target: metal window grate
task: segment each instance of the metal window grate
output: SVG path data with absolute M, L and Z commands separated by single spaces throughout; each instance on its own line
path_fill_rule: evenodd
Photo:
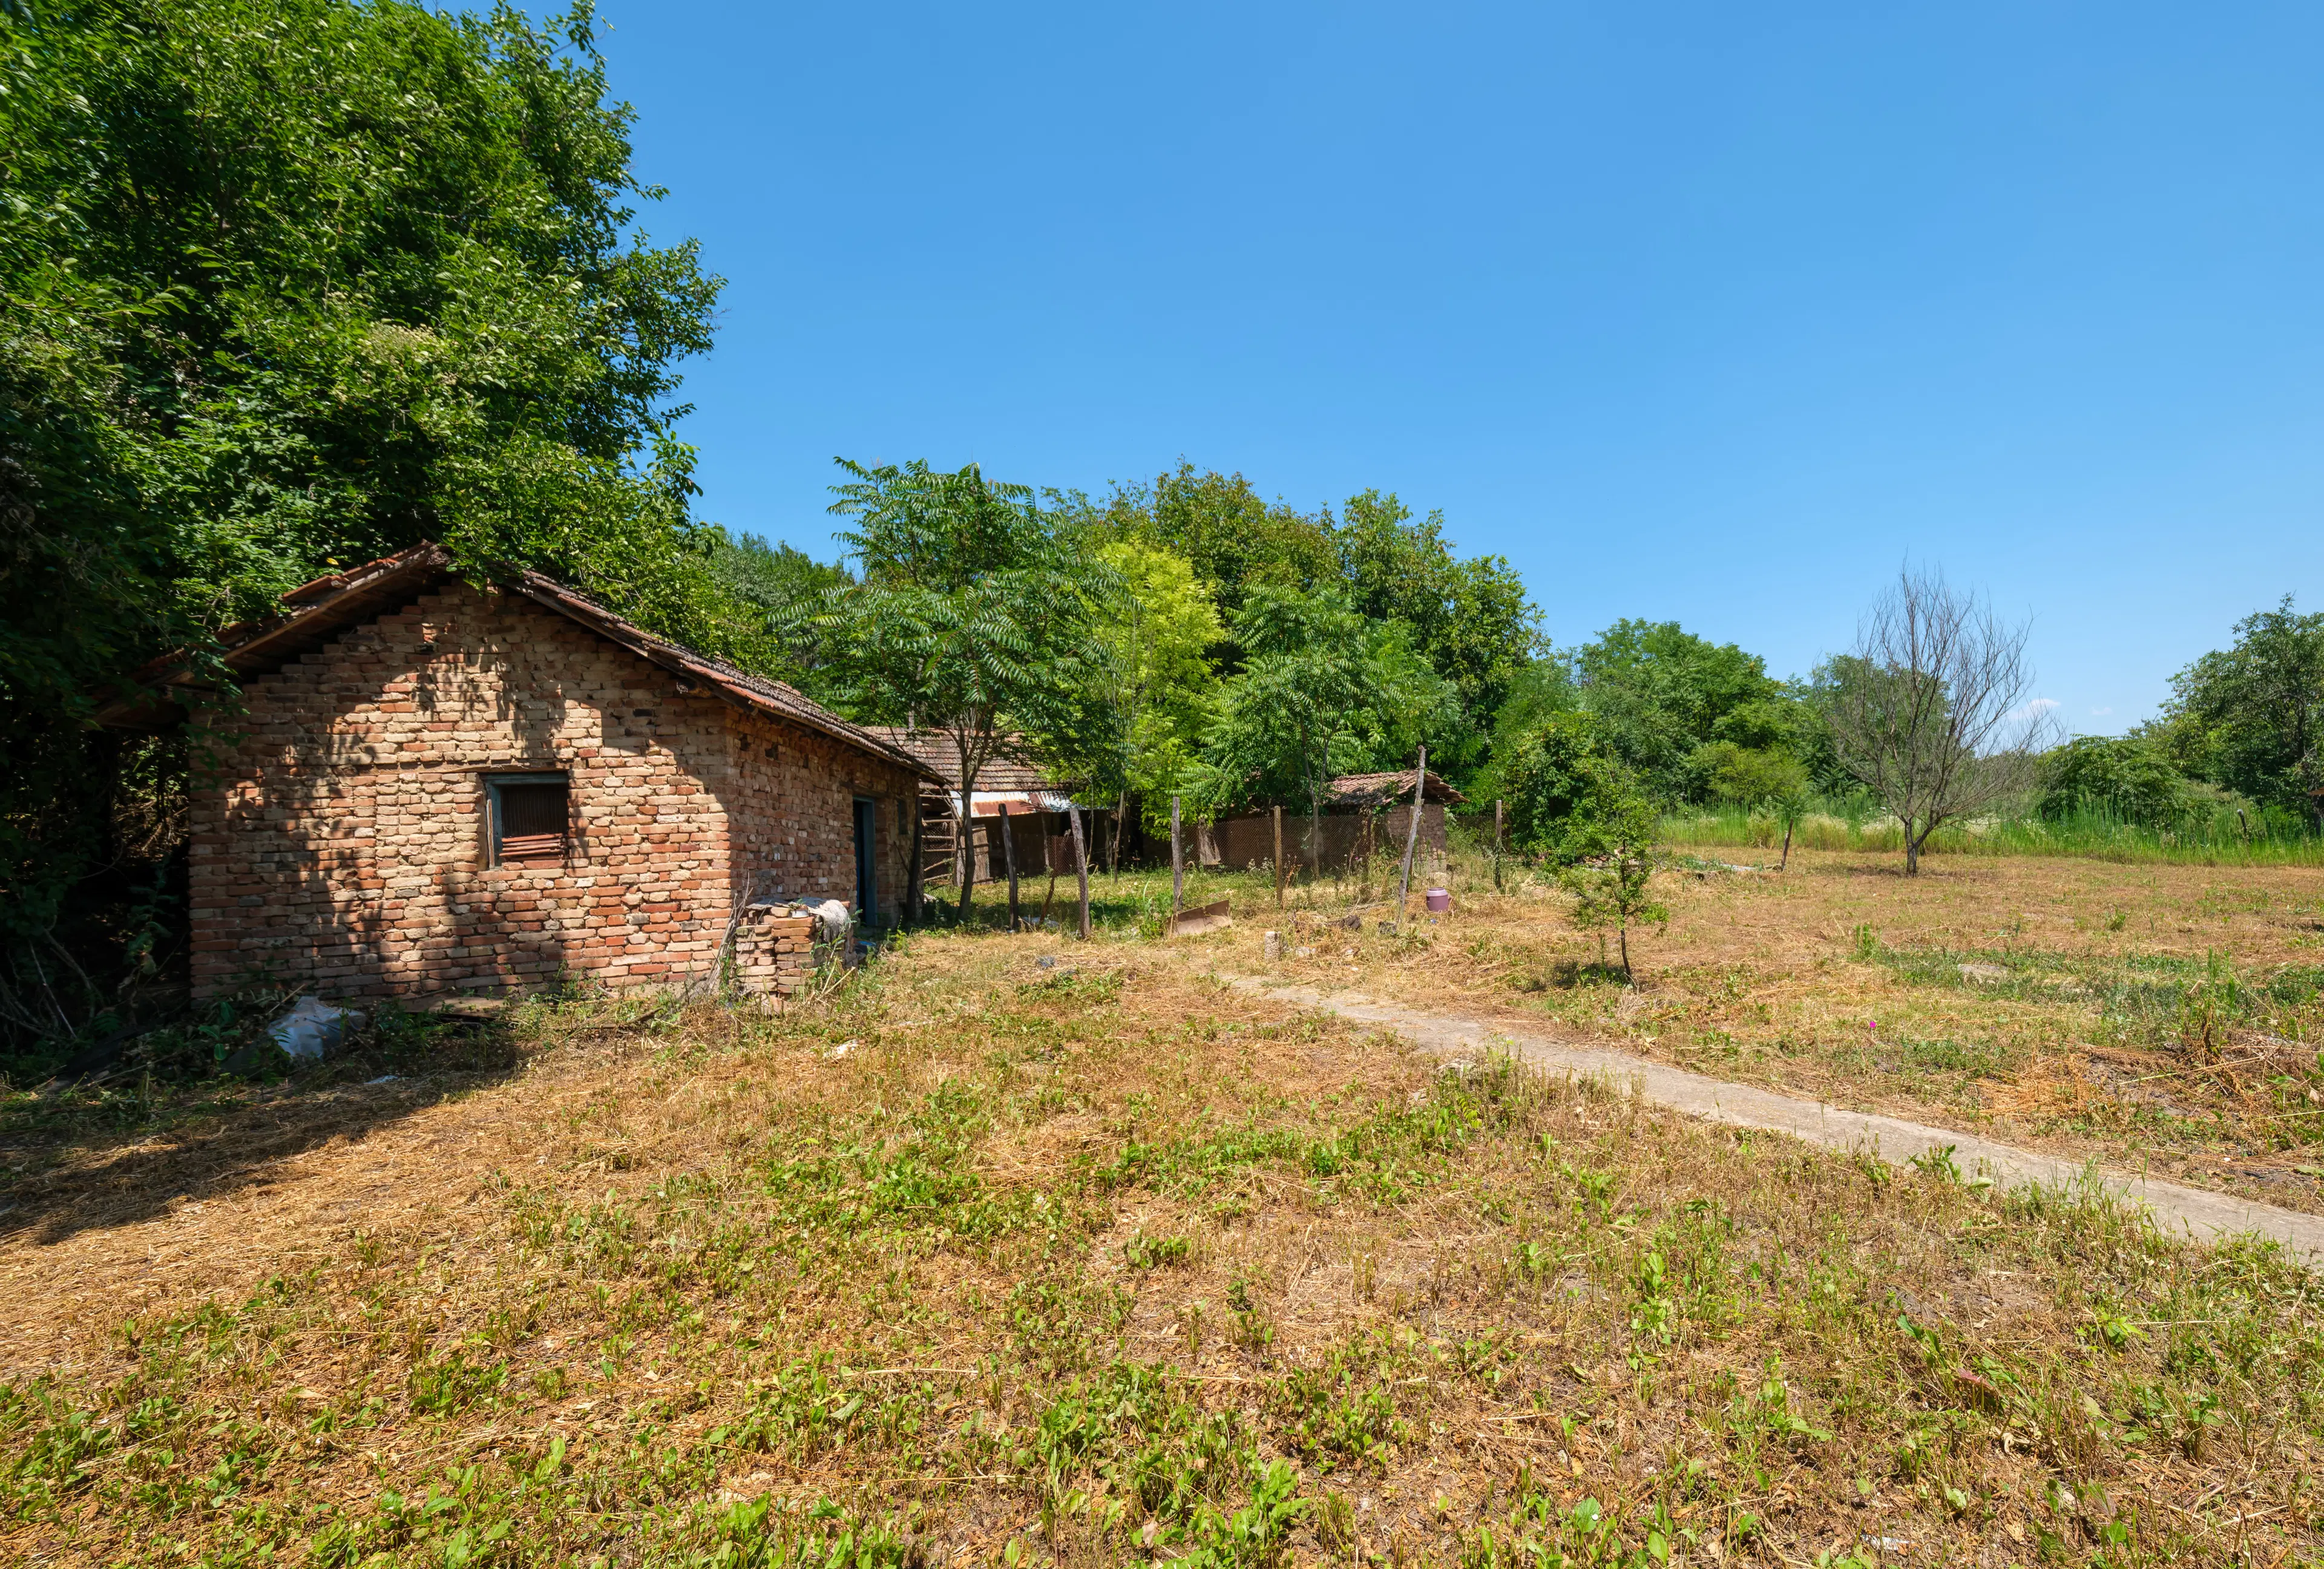
M 499 777 L 486 781 L 492 798 L 494 861 L 496 864 L 563 861 L 569 848 L 569 783 L 561 774 Z

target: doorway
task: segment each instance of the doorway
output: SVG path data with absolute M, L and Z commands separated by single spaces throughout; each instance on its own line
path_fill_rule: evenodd
M 853 802 L 853 829 L 856 878 L 855 901 L 859 924 L 869 926 L 878 915 L 875 867 L 877 802 L 858 797 Z

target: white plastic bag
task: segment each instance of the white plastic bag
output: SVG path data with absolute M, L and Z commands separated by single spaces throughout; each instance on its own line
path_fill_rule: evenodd
M 270 1036 L 285 1053 L 297 1059 L 318 1059 L 342 1044 L 349 1032 L 365 1023 L 365 1013 L 339 1008 L 310 996 L 302 996 L 268 1028 Z

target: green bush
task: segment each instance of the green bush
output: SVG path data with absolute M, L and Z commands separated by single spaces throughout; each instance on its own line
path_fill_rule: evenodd
M 2189 780 L 2162 753 L 2142 738 L 2083 736 L 2055 749 L 2043 761 L 2043 789 L 2035 804 L 2035 815 L 2045 822 L 2062 822 L 2099 810 L 2124 823 L 2156 830 L 2175 829 L 2242 803 L 2218 789 Z
M 1597 721 L 1585 712 L 1548 715 L 1536 728 L 1517 737 L 1499 766 L 1501 784 L 1508 803 L 1510 843 L 1517 849 L 1562 866 L 1608 854 L 1618 844 L 1646 844 L 1653 837 L 1653 813 L 1633 775 L 1606 751 Z

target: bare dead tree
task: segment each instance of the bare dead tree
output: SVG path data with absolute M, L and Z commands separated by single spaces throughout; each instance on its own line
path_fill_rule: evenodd
M 1938 826 L 1975 814 L 2029 787 L 2052 729 L 2043 706 L 2028 701 L 2035 680 L 2024 651 L 2030 627 L 2000 622 L 1985 601 L 1953 589 L 1939 573 L 1905 568 L 1862 621 L 1853 650 L 1831 664 L 1826 711 L 1837 758 L 1903 824 L 1906 872 L 1916 875 L 1923 848 Z

